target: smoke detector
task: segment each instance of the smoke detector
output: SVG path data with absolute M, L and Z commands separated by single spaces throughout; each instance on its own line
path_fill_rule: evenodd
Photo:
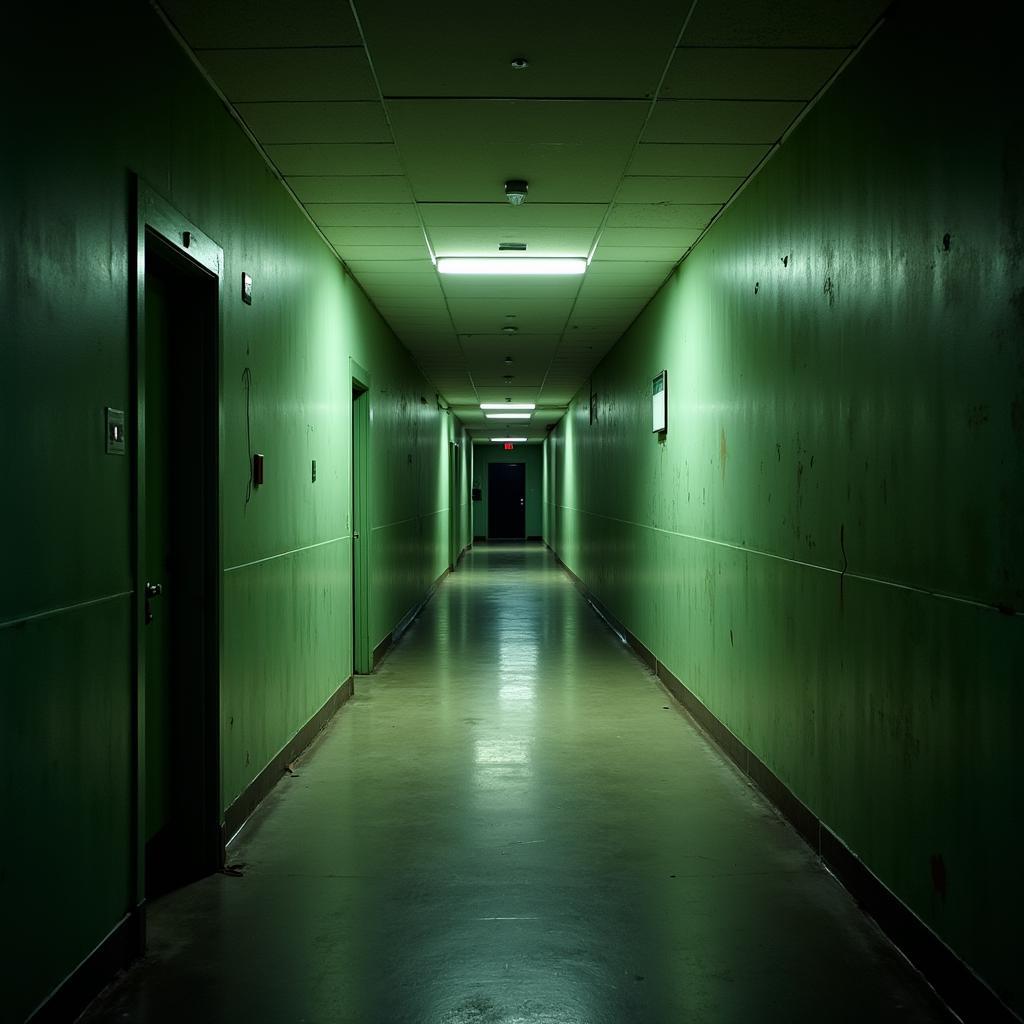
M 514 179 L 505 182 L 504 188 L 506 197 L 509 203 L 514 206 L 522 205 L 526 199 L 528 191 L 528 183 L 524 180 Z
M 502 332 L 506 334 L 511 335 L 517 333 L 518 327 L 511 325 L 506 325 L 501 328 Z
M 529 66 L 527 59 L 523 57 L 516 57 L 511 60 L 511 65 L 512 69 L 517 71 L 526 70 Z

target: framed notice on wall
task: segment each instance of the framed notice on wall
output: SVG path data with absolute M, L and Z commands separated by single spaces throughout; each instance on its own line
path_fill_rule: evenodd
M 653 419 L 652 432 L 659 433 L 667 431 L 667 370 L 663 370 L 653 378 L 652 387 L 652 411 Z

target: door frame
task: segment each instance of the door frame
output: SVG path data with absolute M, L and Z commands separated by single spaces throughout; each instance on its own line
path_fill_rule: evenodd
M 449 526 L 449 570 L 454 572 L 461 552 L 460 541 L 461 491 L 461 447 L 457 442 L 449 441 L 449 505 L 450 509 Z
M 526 540 L 529 535 L 526 525 L 527 519 L 525 502 L 527 491 L 527 463 L 524 457 L 524 460 L 514 459 L 497 459 L 488 461 L 487 500 L 488 504 L 487 515 L 486 533 L 488 540 Z M 501 537 L 492 534 L 491 525 L 494 512 L 492 478 L 494 471 L 491 467 L 513 466 L 515 465 L 522 466 L 523 472 L 523 502 L 522 506 L 523 526 L 522 537 Z
M 135 176 L 133 183 L 135 245 L 128 247 L 132 257 L 130 297 L 131 417 L 132 525 L 133 631 L 133 798 L 130 905 L 144 911 L 146 897 L 145 850 L 146 758 L 145 739 L 146 689 L 144 611 L 146 521 L 145 452 L 146 311 L 145 306 L 147 237 L 153 235 L 176 255 L 216 281 L 217 308 L 213 325 L 215 351 L 208 353 L 210 377 L 203 400 L 208 404 L 202 459 L 205 477 L 204 572 L 206 639 L 203 653 L 204 767 L 204 852 L 214 867 L 223 865 L 225 839 L 222 820 L 219 698 L 222 646 L 223 518 L 220 465 L 224 436 L 222 401 L 223 357 L 224 261 L 222 248 L 141 179 Z
M 373 649 L 370 630 L 370 571 L 372 556 L 372 534 L 370 490 L 371 479 L 372 376 L 350 356 L 350 414 L 351 444 L 350 448 L 351 516 L 352 560 L 353 674 L 369 674 L 373 667 Z M 365 396 L 359 412 L 360 419 L 357 425 L 357 408 L 353 395 L 358 390 Z M 355 537 L 357 521 L 359 525 L 359 538 Z

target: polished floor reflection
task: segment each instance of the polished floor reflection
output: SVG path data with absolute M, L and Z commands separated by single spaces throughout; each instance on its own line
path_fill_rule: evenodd
M 793 833 L 704 739 L 538 546 L 479 546 L 470 553 L 373 677 L 357 681 L 357 694 L 256 814 L 231 847 L 229 861 L 244 865 L 242 877 L 218 875 L 171 895 L 150 908 L 150 954 L 95 1008 L 91 1021 L 359 1024 L 718 1024 L 722 1022 L 946 1021 L 929 990 Z

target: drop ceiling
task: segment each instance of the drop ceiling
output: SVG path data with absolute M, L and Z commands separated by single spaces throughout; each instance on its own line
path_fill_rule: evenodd
M 697 0 L 691 3 L 576 4 L 524 0 L 506 9 L 460 0 L 434 6 L 408 2 L 307 0 L 229 5 L 197 0 L 162 0 L 163 11 L 314 221 L 438 391 L 477 439 L 499 434 L 478 409 L 481 402 L 537 402 L 531 422 L 515 424 L 515 434 L 540 440 L 602 358 L 712 221 L 875 24 L 890 0 L 786 0 Z M 437 255 L 495 256 L 500 242 L 526 242 L 528 254 L 590 257 L 585 276 L 564 278 L 439 276 L 432 261 Z M 503 182 L 514 177 L 530 182 L 527 204 L 514 209 L 503 200 Z M 530 62 L 526 71 L 511 68 L 517 56 Z

